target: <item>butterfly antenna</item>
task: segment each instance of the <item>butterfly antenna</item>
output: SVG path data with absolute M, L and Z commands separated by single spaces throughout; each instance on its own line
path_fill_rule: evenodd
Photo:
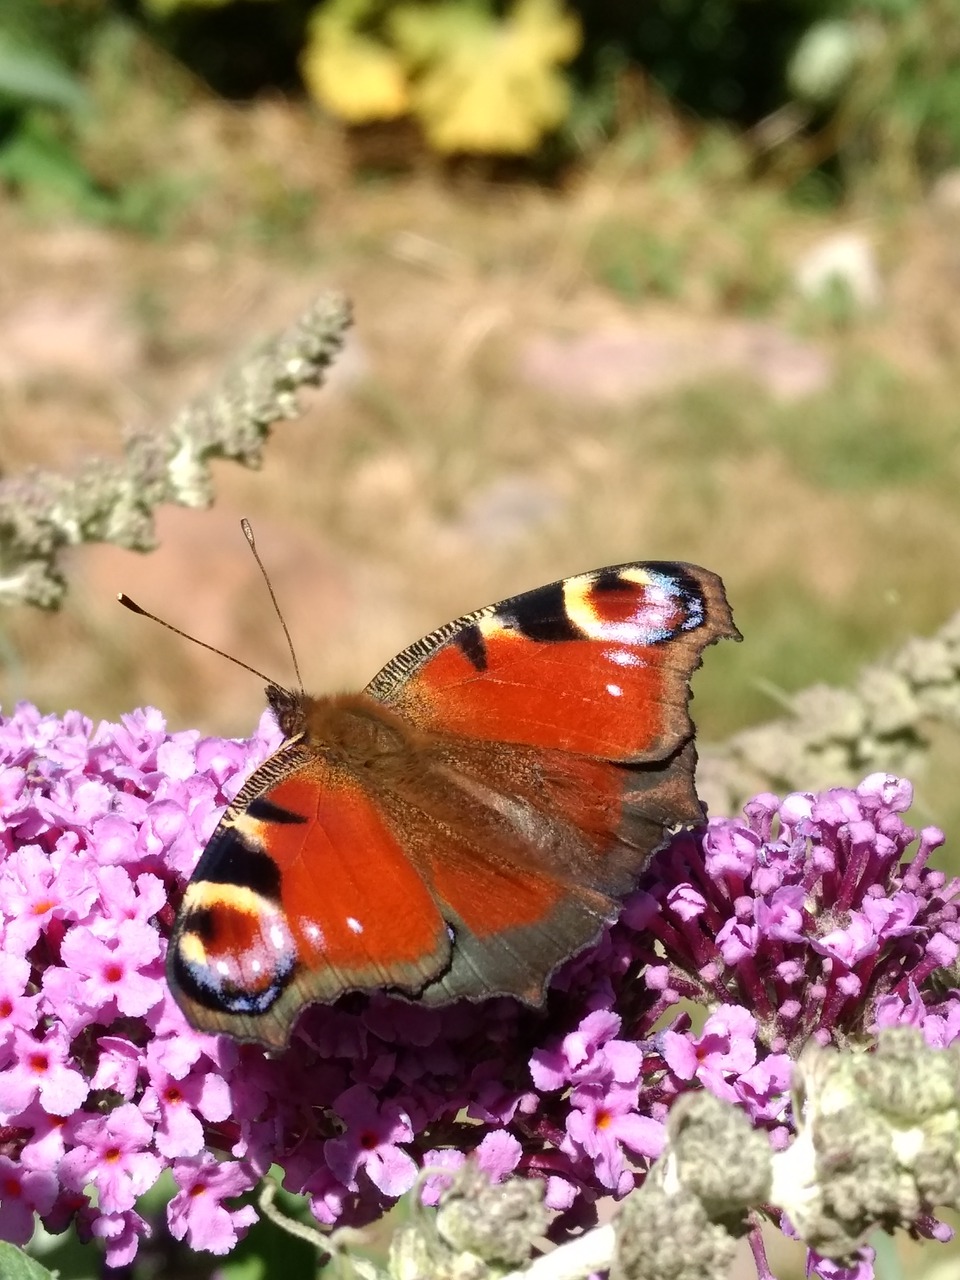
M 284 633 L 301 693 L 305 692 L 296 654 L 290 633 L 280 608 L 268 574 L 259 555 L 250 522 L 244 517 L 241 521 L 241 528 L 262 575 L 269 593 L 273 606 Z
M 163 627 L 197 645 L 226 659 L 230 662 L 257 676 L 269 686 L 274 686 L 276 682 L 272 680 L 257 669 L 228 653 L 212 645 L 197 638 L 141 607 L 122 591 L 117 597 L 118 601 L 126 608 L 157 623 Z

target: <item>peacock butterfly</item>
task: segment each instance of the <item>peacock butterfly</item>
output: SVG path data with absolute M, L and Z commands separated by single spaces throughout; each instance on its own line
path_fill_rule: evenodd
M 168 951 L 168 983 L 192 1026 L 276 1049 L 284 1046 L 304 1005 L 334 1001 L 345 992 L 382 990 L 432 1006 L 502 995 L 538 1006 L 556 967 L 595 940 L 649 860 L 674 829 L 704 819 L 694 784 L 696 756 L 688 684 L 706 646 L 722 637 L 739 638 L 719 577 L 689 563 L 631 563 L 580 574 L 475 611 L 418 640 L 387 664 L 361 693 L 316 698 L 269 683 L 265 694 L 286 740 L 247 780 L 210 838 L 184 894 Z

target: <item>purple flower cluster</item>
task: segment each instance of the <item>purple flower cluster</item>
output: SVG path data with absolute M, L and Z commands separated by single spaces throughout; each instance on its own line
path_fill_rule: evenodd
M 155 710 L 96 727 L 80 716 L 44 717 L 25 704 L 0 725 L 0 1237 L 23 1243 L 37 1214 L 51 1232 L 73 1223 L 83 1239 L 102 1239 L 109 1266 L 128 1264 L 152 1226 L 137 1212 L 137 1199 L 169 1168 L 178 1189 L 167 1209 L 168 1230 L 194 1248 L 227 1253 L 257 1215 L 242 1199 L 272 1163 L 283 1166 L 287 1189 L 304 1193 L 321 1224 L 363 1224 L 412 1187 L 419 1168 L 454 1169 L 471 1153 L 495 1179 L 517 1172 L 545 1178 L 557 1236 L 591 1220 L 598 1197 L 630 1192 L 663 1148 L 665 1116 L 678 1093 L 701 1086 L 740 1105 L 781 1146 L 791 1134 L 788 1091 L 793 1057 L 808 1037 L 834 1043 L 892 1021 L 920 1024 L 931 1043 L 946 1044 L 960 1035 L 960 1004 L 932 997 L 931 972 L 956 960 L 960 938 L 955 884 L 926 865 L 942 836 L 931 827 L 917 835 L 900 817 L 911 801 L 909 784 L 877 774 L 855 790 L 754 799 L 741 819 L 713 819 L 703 833 L 679 835 L 652 865 L 615 927 L 557 974 L 544 1012 L 500 1000 L 437 1011 L 382 997 L 352 996 L 304 1015 L 284 1056 L 191 1031 L 166 989 L 162 964 L 175 901 L 222 809 L 278 738 L 269 718 L 248 743 L 169 734 Z M 698 1032 L 675 1006 L 686 998 L 711 1010 Z M 439 1171 L 427 1181 L 423 1198 L 435 1202 L 443 1182 Z

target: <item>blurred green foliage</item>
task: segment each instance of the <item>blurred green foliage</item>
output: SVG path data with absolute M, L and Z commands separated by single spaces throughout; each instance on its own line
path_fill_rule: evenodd
M 104 48 L 124 25 L 182 67 L 196 86 L 236 99 L 262 91 L 305 92 L 347 126 L 403 118 L 417 122 L 426 148 L 443 153 L 518 155 L 563 164 L 668 115 L 692 134 L 708 119 L 743 129 L 759 166 L 772 165 L 792 183 L 811 190 L 810 173 L 831 173 L 838 192 L 871 184 L 890 196 L 910 195 L 932 174 L 960 161 L 960 32 L 955 0 L 651 0 L 629 5 L 617 0 L 5 0 L 0 7 L 0 180 L 47 205 L 67 204 L 82 214 L 156 232 L 166 224 L 169 201 L 161 192 L 159 214 L 149 193 L 130 199 L 92 166 L 85 150 L 89 123 L 106 109 L 93 81 Z M 647 256 L 651 278 L 617 282 L 624 291 L 671 291 L 675 265 L 656 248 Z
M 823 24 L 815 25 L 803 36 L 788 67 L 788 87 L 798 98 L 806 94 L 825 116 L 846 182 L 878 187 L 884 195 L 898 199 L 915 195 L 926 177 L 959 161 L 960 142 L 960 15 L 955 0 L 867 0 L 828 33 L 829 43 L 823 41 Z M 815 79 L 816 59 L 809 55 L 821 44 L 820 63 L 832 64 L 834 74 Z
M 0 1241 L 0 1274 L 7 1280 L 54 1280 L 53 1274 L 39 1263 L 29 1257 L 15 1246 L 4 1241 Z
M 43 108 L 74 114 L 83 110 L 87 100 L 80 73 L 87 50 L 87 42 L 106 11 L 100 3 L 83 6 L 88 11 L 82 14 L 80 5 L 39 4 L 36 0 L 6 0 L 0 11 L 0 143 L 8 138 L 28 110 Z

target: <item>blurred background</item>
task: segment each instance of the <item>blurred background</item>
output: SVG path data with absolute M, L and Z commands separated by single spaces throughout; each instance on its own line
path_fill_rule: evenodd
M 323 287 L 345 290 L 357 319 L 331 380 L 297 421 L 277 425 L 259 473 L 219 463 L 212 509 L 159 511 L 157 551 L 146 557 L 99 545 L 70 552 L 66 606 L 57 614 L 10 608 L 0 619 L 0 694 L 5 708 L 25 697 L 56 713 L 74 706 L 96 720 L 152 702 L 179 728 L 246 735 L 264 704 L 258 680 L 117 607 L 121 588 L 175 624 L 290 683 L 290 660 L 238 522 L 250 517 L 312 691 L 357 687 L 411 640 L 467 609 L 576 571 L 635 558 L 693 559 L 721 572 L 747 643 L 712 650 L 695 684 L 700 733 L 712 741 L 780 714 L 792 693 L 817 681 L 840 684 L 914 634 L 929 634 L 960 607 L 960 21 L 951 0 L 270 0 L 4 0 L 0 8 L 0 470 L 11 478 L 34 466 L 69 473 L 90 456 L 117 456 L 124 429 L 163 429 L 178 408 L 259 340 L 292 321 Z M 957 823 L 960 750 L 947 738 L 930 777 L 919 780 L 919 820 Z
M 723 574 L 747 645 L 713 650 L 697 682 L 697 720 L 711 741 L 778 714 L 791 693 L 816 681 L 848 683 L 864 663 L 939 625 L 960 605 L 960 29 L 953 0 L 647 0 L 632 4 L 544 0 L 4 0 L 0 19 L 0 465 L 6 477 L 36 466 L 69 472 L 90 455 L 117 455 L 123 429 L 161 429 L 188 398 L 330 285 L 352 297 L 358 319 L 330 382 L 298 421 L 277 426 L 259 473 L 220 463 L 212 510 L 161 509 L 153 555 L 85 545 L 70 553 L 68 602 L 59 614 L 9 609 L 2 618 L 2 699 L 113 717 L 143 702 L 158 704 L 174 726 L 245 734 L 263 703 L 257 680 L 116 607 L 116 590 L 286 682 L 290 661 L 237 523 L 250 516 L 312 689 L 358 687 L 412 638 L 477 605 L 585 568 L 639 557 L 699 560 Z M 921 798 L 932 817 L 957 813 L 952 764 Z

